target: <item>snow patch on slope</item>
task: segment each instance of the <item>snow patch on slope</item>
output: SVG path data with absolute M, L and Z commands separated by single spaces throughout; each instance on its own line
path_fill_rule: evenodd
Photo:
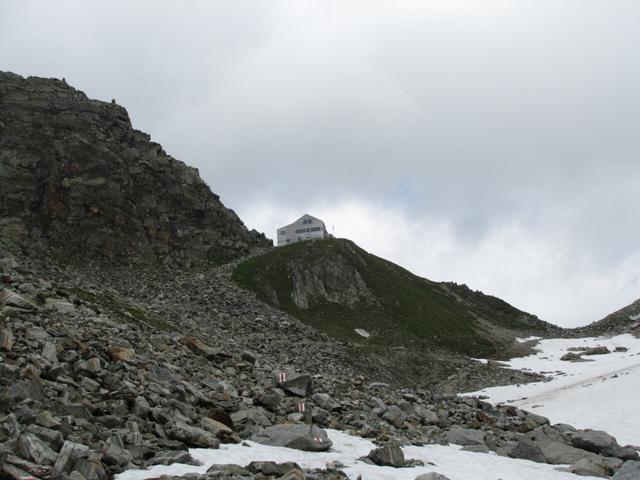
M 640 339 L 627 334 L 613 337 L 595 337 L 572 339 L 549 339 L 540 341 L 537 345 L 535 354 L 506 362 L 511 368 L 545 374 L 550 377 L 550 381 L 490 388 L 470 393 L 464 395 L 486 395 L 491 403 L 507 403 L 548 417 L 552 423 L 568 423 L 577 428 L 588 428 L 604 430 L 615 436 L 621 444 L 640 444 L 640 410 L 637 406 L 637 396 L 640 391 Z M 614 352 L 603 355 L 585 356 L 586 362 L 569 362 L 560 360 L 570 347 L 590 347 L 605 346 L 612 350 L 619 346 L 628 348 L 627 352 Z
M 249 447 L 233 444 L 222 444 L 219 449 L 191 449 L 190 454 L 196 459 L 202 462 L 202 466 L 181 465 L 155 466 L 148 470 L 130 470 L 116 476 L 115 480 L 140 480 L 152 478 L 162 475 L 184 475 L 188 473 L 205 473 L 211 465 L 232 463 L 245 466 L 252 461 L 296 462 L 303 468 L 325 468 L 327 463 L 340 460 L 345 466 L 344 470 L 350 478 L 354 480 L 360 475 L 367 480 L 412 480 L 421 473 L 437 472 L 447 476 L 451 480 L 541 480 L 576 480 L 575 475 L 565 472 L 557 471 L 555 466 L 502 457 L 495 454 L 475 453 L 463 451 L 457 446 L 432 445 L 421 447 L 403 447 L 405 458 L 413 458 L 435 464 L 422 467 L 402 468 L 383 467 L 367 464 L 356 459 L 368 454 L 375 446 L 371 441 L 334 430 L 327 430 L 334 447 L 328 452 L 304 452 L 288 448 L 267 446 L 247 441 Z M 586 480 L 595 480 L 595 477 L 580 477 Z

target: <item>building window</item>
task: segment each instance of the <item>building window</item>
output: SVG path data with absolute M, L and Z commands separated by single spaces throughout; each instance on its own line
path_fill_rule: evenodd
M 281 232 L 280 230 L 280 235 L 285 235 L 286 233 L 285 229 L 284 231 L 283 229 Z

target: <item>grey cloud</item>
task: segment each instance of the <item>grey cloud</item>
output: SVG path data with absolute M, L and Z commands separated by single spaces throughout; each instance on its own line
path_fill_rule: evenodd
M 440 218 L 451 223 L 458 239 L 470 246 L 490 237 L 492 231 L 517 219 L 537 237 L 568 244 L 576 258 L 589 257 L 595 270 L 605 272 L 637 254 L 640 231 L 640 88 L 640 29 L 640 3 L 633 0 L 558 0 L 469 2 L 465 0 L 314 2 L 285 1 L 117 2 L 0 2 L 0 68 L 26 74 L 62 77 L 91 96 L 108 100 L 114 97 L 128 109 L 136 127 L 149 132 L 172 155 L 198 167 L 205 179 L 230 207 L 243 211 L 256 201 L 287 210 L 293 200 L 302 211 L 321 202 L 340 203 L 352 198 L 392 206 L 408 216 Z

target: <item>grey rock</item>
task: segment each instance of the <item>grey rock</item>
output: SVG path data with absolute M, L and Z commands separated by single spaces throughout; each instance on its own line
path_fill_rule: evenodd
M 278 372 L 273 375 L 274 383 L 277 387 L 292 395 L 303 397 L 310 395 L 312 387 L 312 375 L 306 374 L 282 372 Z
M 467 451 L 477 453 L 489 453 L 490 449 L 485 445 L 469 445 L 462 447 L 462 449 L 460 450 Z
M 438 422 L 438 418 L 437 414 L 430 409 L 424 406 L 420 405 L 415 408 L 415 412 L 422 422 L 426 424 L 434 424 Z
M 547 463 L 546 457 L 537 443 L 525 437 L 520 437 L 514 448 L 509 451 L 508 456 L 514 458 L 524 459 L 540 463 Z
M 25 297 L 17 293 L 5 288 L 6 289 L 0 290 L 0 307 L 7 307 L 11 309 L 15 309 L 25 311 L 32 311 L 36 308 L 34 304 L 29 300 Z
M 246 466 L 245 469 L 250 472 L 255 474 L 260 473 L 267 476 L 275 476 L 280 477 L 289 473 L 290 471 L 295 469 L 300 470 L 300 466 L 294 462 L 288 462 L 278 463 L 271 461 L 253 461 Z
M 147 461 L 147 465 L 170 465 L 175 463 L 193 465 L 199 465 L 200 463 L 193 458 L 188 451 L 171 450 L 157 452 L 154 457 Z
M 593 453 L 567 445 L 561 442 L 553 441 L 548 441 L 544 442 L 537 442 L 547 462 L 551 464 L 573 464 L 584 458 L 592 458 L 598 456 Z
M 408 416 L 402 409 L 395 405 L 390 405 L 385 411 L 382 416 L 384 420 L 398 428 L 405 422 Z
M 370 460 L 377 465 L 383 466 L 400 467 L 405 466 L 405 459 L 404 454 L 400 447 L 396 445 L 388 445 L 372 450 L 367 456 Z
M 261 444 L 286 447 L 306 451 L 327 451 L 332 445 L 325 430 L 313 425 L 295 424 L 278 424 L 261 430 L 252 436 L 251 440 Z
M 56 460 L 58 455 L 50 446 L 35 435 L 33 434 L 27 433 L 22 435 L 18 438 L 17 445 L 17 449 L 21 456 L 25 458 L 33 461 L 38 464 L 49 465 L 53 465 Z
M 64 442 L 64 439 L 61 433 L 58 431 L 38 425 L 32 424 L 27 427 L 27 432 L 35 435 L 42 440 L 48 445 L 52 447 L 57 452 L 62 446 Z
M 89 448 L 85 445 L 80 444 L 68 441 L 65 441 L 59 453 L 52 470 L 52 474 L 55 476 L 60 476 L 65 473 L 69 473 L 73 470 L 75 465 L 80 459 L 85 458 L 89 455 Z
M 85 405 L 81 403 L 71 403 L 65 404 L 62 408 L 63 414 L 75 417 L 90 420 L 88 419 L 93 419 L 93 415 L 89 411 Z
M 0 350 L 11 351 L 13 347 L 14 341 L 14 336 L 11 329 L 4 327 L 0 326 Z
M 73 466 L 73 473 L 78 472 L 81 476 L 87 480 L 105 480 L 109 476 L 100 462 L 100 457 L 95 455 L 90 455 L 85 458 L 79 458 Z
M 102 363 L 99 357 L 93 357 L 85 361 L 81 361 L 76 363 L 76 371 L 83 372 L 91 374 L 95 374 L 102 370 Z
M 340 406 L 338 402 L 334 401 L 330 395 L 326 393 L 314 393 L 311 398 L 312 401 L 321 408 L 326 410 L 330 412 L 339 410 Z
M 182 442 L 192 447 L 219 448 L 220 442 L 216 437 L 206 430 L 193 426 L 192 426 L 180 421 L 175 421 L 167 425 L 166 432 L 169 437 Z
M 263 409 L 259 408 L 247 408 L 233 413 L 230 417 L 234 425 L 235 430 L 246 436 L 249 436 L 266 426 L 270 426 L 272 423 L 266 416 Z
M 278 391 L 272 390 L 259 395 L 254 399 L 254 403 L 263 407 L 272 412 L 277 412 L 280 407 L 280 405 L 282 398 L 281 394 Z
M 636 480 L 640 479 L 640 461 L 627 460 L 622 466 L 613 476 L 613 480 Z
M 605 478 L 609 478 L 613 472 L 612 470 L 604 461 L 593 458 L 584 458 L 569 467 L 569 472 L 582 476 L 592 476 Z
M 607 347 L 603 346 L 596 346 L 598 347 L 593 347 L 585 349 L 583 353 L 585 355 L 597 355 L 610 354 L 611 352 Z
M 127 466 L 131 462 L 133 458 L 130 452 L 125 449 L 124 443 L 120 436 L 114 436 L 109 438 L 108 443 L 108 447 L 103 457 L 104 463 L 108 465 L 117 465 L 122 467 Z
M 471 445 L 484 445 L 486 435 L 484 431 L 457 427 L 452 427 L 447 433 L 446 440 L 450 443 L 464 446 Z
M 235 464 L 214 464 L 206 471 L 209 473 L 213 473 L 217 475 L 213 478 L 234 479 L 237 477 L 251 477 L 251 472 L 245 468 L 239 465 Z
M 568 352 L 559 359 L 563 361 L 579 362 L 586 361 L 580 356 L 582 355 L 572 352 Z
M 431 472 L 423 474 L 417 476 L 414 480 L 449 480 L 449 478 L 444 475 L 434 472 Z
M 202 417 L 200 420 L 200 425 L 206 430 L 214 435 L 219 438 L 223 438 L 227 436 L 233 432 L 231 428 L 221 422 L 215 420 L 208 417 Z
M 571 443 L 574 447 L 578 448 L 606 456 L 616 457 L 627 460 L 634 460 L 638 458 L 637 453 L 632 449 L 625 449 L 618 444 L 615 438 L 603 431 L 591 430 L 580 430 L 568 434 Z
M 25 400 L 37 400 L 42 401 L 45 397 L 43 388 L 40 382 L 32 380 L 24 380 L 15 383 L 8 388 L 4 389 L 4 392 L 0 394 L 0 398 L 4 398 L 8 402 L 16 403 Z

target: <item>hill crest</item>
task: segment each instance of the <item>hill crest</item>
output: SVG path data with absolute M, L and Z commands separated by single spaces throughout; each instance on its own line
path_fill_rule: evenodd
M 30 250 L 54 250 L 63 257 L 81 259 L 103 258 L 112 261 L 161 261 L 184 264 L 202 261 L 223 261 L 245 255 L 252 245 L 270 245 L 263 234 L 248 230 L 233 211 L 226 208 L 200 177 L 197 170 L 170 156 L 146 134 L 132 128 L 127 111 L 118 104 L 92 100 L 62 80 L 26 77 L 0 71 L 0 242 Z
M 464 285 L 434 282 L 417 276 L 397 265 L 368 253 L 349 240 L 341 239 L 302 242 L 279 248 L 241 263 L 234 272 L 234 278 L 240 285 L 257 293 L 259 298 L 274 305 L 338 339 L 350 342 L 363 342 L 356 329 L 365 330 L 371 335 L 366 342 L 371 345 L 406 347 L 416 349 L 433 348 L 471 355 L 498 356 L 513 345 L 515 336 L 542 335 L 559 329 L 496 298 L 472 291 Z

